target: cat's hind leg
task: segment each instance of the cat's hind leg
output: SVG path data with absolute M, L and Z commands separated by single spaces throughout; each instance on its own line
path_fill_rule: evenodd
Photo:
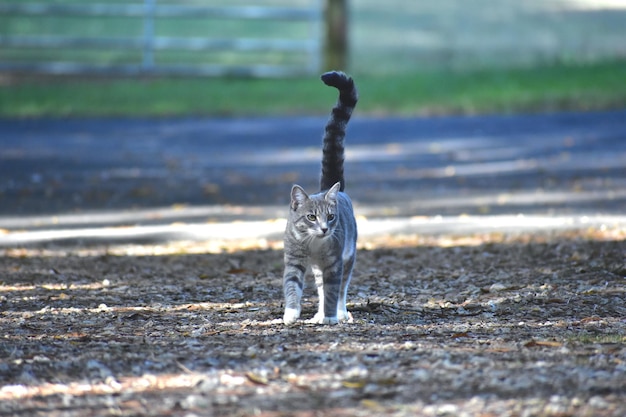
M 339 293 L 339 297 L 337 307 L 337 318 L 339 322 L 353 323 L 353 318 L 350 312 L 348 312 L 346 304 L 347 300 L 347 293 L 349 285 L 352 275 L 353 268 L 355 261 L 354 251 L 352 255 L 344 262 L 343 275 L 340 289 Z
M 324 324 L 324 304 L 325 296 L 324 291 L 323 272 L 321 268 L 316 265 L 312 265 L 311 270 L 315 280 L 315 284 L 317 289 L 318 295 L 318 310 L 312 319 L 307 320 L 307 323 L 318 324 Z
M 337 307 L 340 285 L 340 281 L 342 274 L 342 262 L 339 260 L 329 265 L 325 266 L 323 269 L 316 265 L 312 265 L 312 270 L 318 291 L 319 300 L 318 311 L 313 318 L 307 321 L 308 323 L 325 324 L 338 324 L 337 311 Z

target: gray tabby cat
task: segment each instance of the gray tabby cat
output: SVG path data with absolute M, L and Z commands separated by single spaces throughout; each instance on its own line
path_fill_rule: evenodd
M 318 313 L 307 322 L 322 324 L 335 324 L 339 322 L 352 322 L 352 317 L 346 308 L 346 296 L 355 261 L 357 232 L 356 223 L 350 198 L 344 192 L 343 164 L 344 160 L 344 141 L 346 126 L 358 99 L 357 92 L 353 80 L 342 72 L 328 72 L 321 76 L 322 82 L 339 90 L 339 98 L 326 125 L 323 140 L 323 152 L 320 187 L 321 191 L 309 196 L 301 186 L 294 185 L 291 192 L 290 208 L 284 241 L 284 259 L 285 265 L 283 283 L 285 299 L 284 324 L 291 325 L 299 318 L 301 310 L 301 299 L 306 271 L 309 267 L 315 279 L 319 297 Z

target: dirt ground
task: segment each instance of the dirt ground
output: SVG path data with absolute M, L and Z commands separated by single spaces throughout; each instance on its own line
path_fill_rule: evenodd
M 231 246 L 218 253 L 203 253 L 202 242 L 175 245 L 170 242 L 119 249 L 108 247 L 46 247 L 38 249 L 0 249 L 0 322 L 0 415 L 40 416 L 135 416 L 139 415 L 198 416 L 626 416 L 626 244 L 624 231 L 589 231 L 520 236 L 485 235 L 421 238 L 413 235 L 362 242 L 348 304 L 356 322 L 328 327 L 303 323 L 290 327 L 282 326 L 282 253 L 280 248 Z M 303 306 L 304 319 L 314 314 L 317 299 L 310 285 Z

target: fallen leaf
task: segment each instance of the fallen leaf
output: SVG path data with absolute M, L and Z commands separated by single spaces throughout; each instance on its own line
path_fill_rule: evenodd
M 384 386 L 393 386 L 398 384 L 398 380 L 394 377 L 387 377 L 389 378 L 384 378 L 378 379 L 375 381 L 377 385 Z
M 253 273 L 253 271 L 243 268 L 231 268 L 230 270 L 226 271 L 227 273 L 232 274 L 240 274 Z
M 383 405 L 377 401 L 369 399 L 363 399 L 360 404 L 367 408 L 371 409 L 375 411 L 384 411 L 385 409 Z
M 586 317 L 580 320 L 580 322 L 584 324 L 585 323 L 600 321 L 601 319 L 600 317 L 596 316 L 589 316 L 591 317 Z
M 561 347 L 562 343 L 554 341 L 540 340 L 532 340 L 530 341 L 525 343 L 523 347 Z
M 357 389 L 362 388 L 366 385 L 366 381 L 364 380 L 359 380 L 355 381 L 343 381 L 342 384 L 343 387 L 348 388 Z
M 269 380 L 264 376 L 257 373 L 251 372 L 247 372 L 245 375 L 250 381 L 256 384 L 263 385 L 267 385 L 269 384 Z

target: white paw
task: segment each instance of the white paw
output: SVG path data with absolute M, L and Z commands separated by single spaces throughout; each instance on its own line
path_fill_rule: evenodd
M 344 323 L 352 323 L 354 322 L 352 314 L 346 310 L 342 311 L 338 311 L 338 321 Z
M 306 320 L 306 323 L 313 324 L 322 324 L 324 317 L 323 313 L 318 312 L 310 319 Z
M 314 324 L 329 324 L 333 325 L 338 323 L 337 317 L 325 317 L 323 314 L 317 313 L 314 317 L 306 321 L 307 323 Z
M 286 308 L 283 317 L 283 323 L 286 325 L 290 325 L 296 322 L 298 319 L 300 315 L 300 309 Z

